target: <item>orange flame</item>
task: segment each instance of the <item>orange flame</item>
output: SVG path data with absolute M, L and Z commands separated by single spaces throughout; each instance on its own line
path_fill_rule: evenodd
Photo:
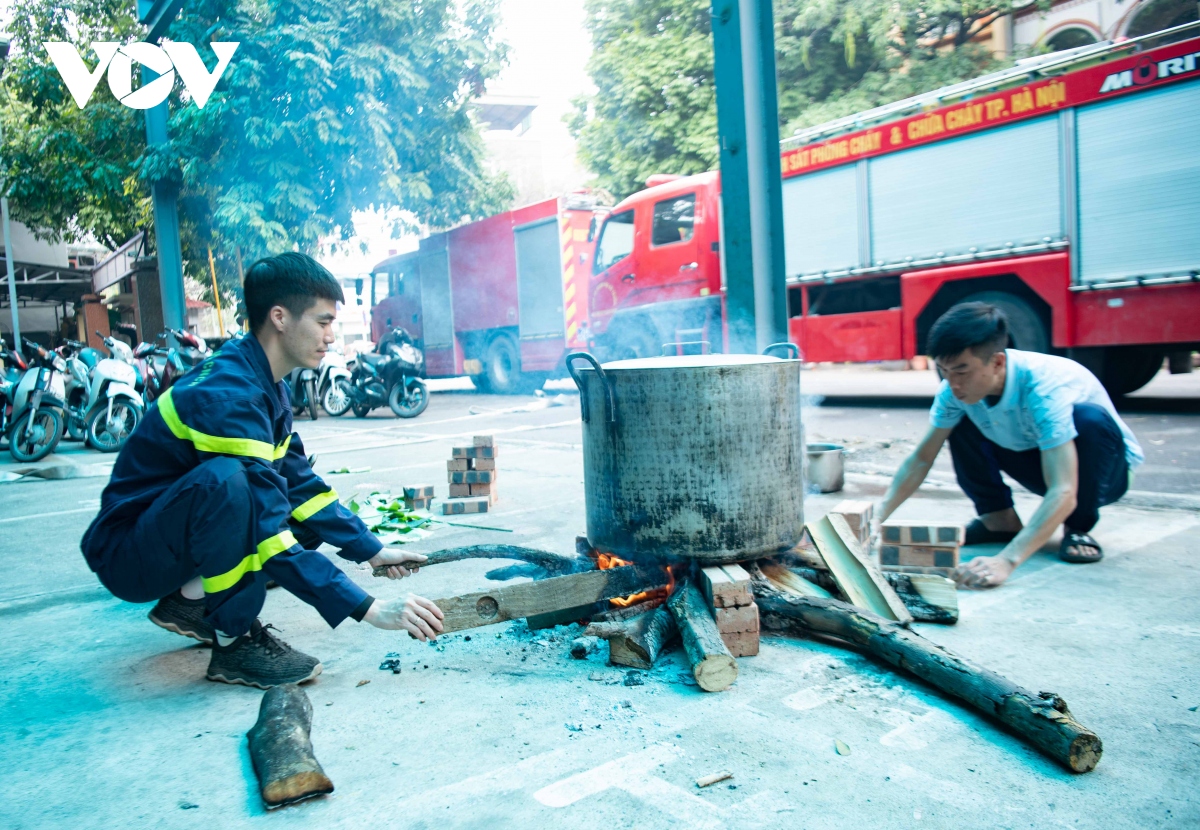
M 612 605 L 619 607 L 627 607 L 648 600 L 656 598 L 664 598 L 669 597 L 675 583 L 675 575 L 671 569 L 667 567 L 668 577 L 668 584 L 665 589 L 655 589 L 609 600 Z M 604 553 L 598 553 L 596 559 L 598 567 L 602 570 L 635 564 L 631 561 L 622 559 L 612 554 Z

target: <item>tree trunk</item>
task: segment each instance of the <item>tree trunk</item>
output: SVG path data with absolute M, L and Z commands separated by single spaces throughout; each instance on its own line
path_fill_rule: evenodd
M 334 791 L 334 786 L 315 757 L 310 738 L 312 707 L 306 693 L 295 684 L 286 684 L 269 689 L 263 696 L 257 721 L 247 734 L 251 759 L 260 783 L 261 796 L 269 809 Z
M 765 626 L 806 635 L 817 633 L 845 639 L 886 663 L 908 671 L 946 693 L 959 698 L 1002 725 L 1068 769 L 1079 773 L 1091 771 L 1101 759 L 1102 747 L 1101 739 L 1074 719 L 1064 701 L 1056 695 L 1044 692 L 1036 695 L 989 670 L 977 666 L 892 621 L 840 601 L 784 594 L 756 574 L 754 589 Z
M 668 601 L 667 605 L 678 626 L 685 651 L 693 670 L 693 674 L 700 688 L 712 692 L 725 690 L 737 679 L 738 666 L 722 639 L 712 615 L 700 591 L 689 577 L 682 583 Z
M 604 622 L 590 624 L 585 631 L 586 635 L 599 637 L 609 641 L 610 660 L 613 664 L 648 670 L 652 667 L 659 654 L 679 634 L 674 618 L 666 607 L 661 606 L 624 622 Z
M 501 544 L 489 544 L 450 548 L 427 553 L 428 560 L 422 567 L 476 558 L 521 560 L 542 568 L 548 576 L 560 576 L 596 569 L 596 563 L 584 556 L 566 556 L 548 551 L 518 546 Z M 373 569 L 372 574 L 377 577 L 386 576 L 387 566 Z

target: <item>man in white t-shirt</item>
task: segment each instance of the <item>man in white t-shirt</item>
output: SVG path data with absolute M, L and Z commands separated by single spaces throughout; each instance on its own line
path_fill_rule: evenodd
M 1102 559 L 1102 548 L 1088 533 L 1098 521 L 1100 508 L 1122 497 L 1143 454 L 1135 437 L 1116 412 L 1103 386 L 1085 367 L 1069 359 L 1008 348 L 1008 323 L 1000 309 L 984 303 L 962 303 L 945 312 L 929 331 L 927 349 L 943 377 L 930 414 L 931 427 L 911 455 L 902 464 L 875 516 L 878 527 L 922 484 L 943 444 L 948 441 L 959 484 L 975 506 L 978 517 L 966 529 L 966 544 L 1001 542 L 1006 545 L 996 556 L 976 557 L 959 567 L 954 578 L 967 587 L 996 587 L 1047 541 L 1061 524 L 1064 528 L 1059 555 L 1066 562 L 1089 563 Z M 1044 499 L 1025 526 L 1014 510 L 1011 489 L 1003 482 L 1001 471 Z

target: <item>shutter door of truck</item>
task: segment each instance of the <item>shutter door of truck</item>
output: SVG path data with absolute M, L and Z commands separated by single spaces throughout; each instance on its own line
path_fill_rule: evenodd
M 872 159 L 869 163 L 870 206 L 873 262 L 902 263 L 906 259 L 968 253 L 971 248 L 983 251 L 1062 237 L 1059 132 L 1057 114 L 1023 123 L 982 132 Z
M 427 371 L 430 376 L 445 376 L 455 374 L 454 331 L 448 251 L 440 250 L 420 256 L 420 286 L 424 343 L 426 354 Z
M 1077 110 L 1080 279 L 1083 283 L 1184 272 L 1200 267 L 1200 82 L 1187 83 L 1135 94 Z
M 561 256 L 557 218 L 551 218 L 519 227 L 514 230 L 516 257 L 519 319 L 519 333 L 521 340 L 565 337 Z
M 787 277 L 853 268 L 859 265 L 859 228 L 856 165 L 848 164 L 826 171 L 808 174 L 785 180 L 782 187 L 785 246 L 785 269 Z

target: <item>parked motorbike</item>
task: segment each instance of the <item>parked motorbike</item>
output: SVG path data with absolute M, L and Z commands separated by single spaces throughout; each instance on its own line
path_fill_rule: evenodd
M 309 368 L 297 367 L 284 378 L 289 390 L 293 413 L 309 412 L 309 420 L 316 420 L 318 416 L 317 408 L 318 403 L 316 371 Z
M 365 417 L 373 409 L 388 405 L 399 418 L 411 418 L 421 414 L 428 405 L 428 391 L 420 376 L 424 361 L 422 353 L 403 329 L 396 329 L 380 340 L 381 353 L 364 353 L 357 357 L 351 380 L 339 380 L 351 402 L 351 408 L 356 417 Z
M 172 386 L 177 379 L 208 356 L 209 348 L 203 340 L 188 332 L 169 330 L 156 336 L 155 343 L 141 342 L 131 353 L 144 383 L 144 394 L 147 401 L 152 401 Z M 169 348 L 166 344 L 168 334 L 173 335 L 179 345 Z
M 42 459 L 56 448 L 63 432 L 65 416 L 65 388 L 63 376 L 67 370 L 66 363 L 61 356 L 25 338 L 24 343 L 33 356 L 33 366 L 26 370 L 12 390 L 11 418 L 6 431 L 10 453 L 16 461 L 28 463 Z
M 350 381 L 352 373 L 347 367 L 347 362 L 343 354 L 331 348 L 325 355 L 317 370 L 317 394 L 323 409 L 331 416 L 341 416 L 350 409 L 350 400 L 343 387 L 336 382 L 340 380 Z
M 0 374 L 0 443 L 0 450 L 8 450 L 8 434 L 13 410 L 12 406 L 16 388 L 21 378 L 28 368 L 27 364 L 15 349 L 8 349 L 4 340 L 0 337 L 0 363 L 2 367 Z
M 114 452 L 120 450 L 143 416 L 145 408 L 144 397 L 138 392 L 139 378 L 133 350 L 122 341 L 110 336 L 102 339 L 111 356 L 99 360 L 89 374 L 89 384 L 83 418 L 88 445 L 102 452 Z
M 82 441 L 86 439 L 86 413 L 91 371 L 103 357 L 102 353 L 78 341 L 67 339 L 57 350 L 66 362 L 67 370 L 64 376 L 65 392 L 64 400 L 66 405 L 65 438 L 72 441 Z

